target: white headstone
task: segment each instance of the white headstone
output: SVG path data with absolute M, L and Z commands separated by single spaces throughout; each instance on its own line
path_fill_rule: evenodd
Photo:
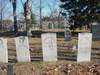
M 45 33 L 41 35 L 42 39 L 42 44 L 43 56 L 43 60 L 46 61 L 57 61 L 57 42 L 56 33 Z
M 1 38 L 0 39 L 0 62 L 3 63 L 8 63 L 8 56 L 7 43 L 7 39 Z
M 92 34 L 90 33 L 79 33 L 78 38 L 78 49 L 77 62 L 90 62 L 91 60 L 91 50 L 92 38 Z
M 22 36 L 15 38 L 16 46 L 17 58 L 18 62 L 30 62 L 30 55 L 29 46 L 28 37 Z

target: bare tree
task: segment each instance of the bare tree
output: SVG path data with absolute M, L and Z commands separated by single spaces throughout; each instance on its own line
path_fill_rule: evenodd
M 9 1 L 5 0 L 0 0 L 0 22 L 1 26 L 0 24 L 0 29 L 2 29 L 3 23 L 3 19 L 6 7 L 8 3 L 7 2 Z M 7 13 L 7 10 L 6 11 Z
M 24 14 L 26 22 L 26 26 L 27 34 L 29 37 L 31 34 L 31 30 L 30 29 L 32 25 L 31 24 L 31 15 L 32 9 L 31 11 L 32 7 L 32 0 L 27 0 L 24 5 Z
M 0 17 L 1 15 L 0 20 L 0 25 L 1 23 L 0 28 L 1 30 L 2 28 L 2 22 L 3 10 L 2 4 L 2 0 L 0 0 L 0 6 L 1 4 L 0 8 L 1 6 L 0 11 Z
M 32 10 L 34 14 L 38 17 L 39 21 L 39 28 L 42 29 L 42 21 L 43 13 L 42 15 L 43 4 L 43 0 L 37 0 L 33 1 L 35 0 L 32 1 L 33 7 L 32 6 L 33 9 Z M 35 10 L 35 11 L 34 12 L 34 10 Z
M 13 13 L 14 25 L 14 32 L 17 33 L 18 32 L 17 21 L 16 8 L 17 4 L 16 0 L 10 0 L 10 2 L 12 2 L 13 9 Z
M 42 29 L 42 1 L 40 0 L 40 29 Z
M 59 25 L 60 23 L 60 11 L 59 7 L 56 6 L 59 6 L 59 0 L 54 0 L 50 2 L 47 2 L 48 7 L 50 10 L 50 16 L 52 23 L 52 28 L 54 28 L 55 22 L 57 21 Z M 56 17 L 56 21 L 54 20 Z

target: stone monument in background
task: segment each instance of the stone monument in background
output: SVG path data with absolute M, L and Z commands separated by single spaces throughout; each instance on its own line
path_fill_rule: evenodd
M 100 23 L 93 23 L 92 26 L 93 39 L 94 40 L 100 40 Z

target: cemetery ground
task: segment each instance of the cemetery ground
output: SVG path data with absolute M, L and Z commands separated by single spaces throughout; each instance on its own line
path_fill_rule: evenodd
M 67 42 L 63 39 L 65 38 L 58 38 L 57 41 L 58 57 L 59 60 L 76 61 L 77 49 L 76 47 L 75 49 L 72 47 L 77 46 L 78 41 L 76 37 L 75 36 L 72 40 L 72 41 Z M 42 61 L 43 59 L 42 54 L 43 56 L 42 51 L 41 38 L 29 38 L 30 53 L 31 55 L 31 61 Z M 8 52 L 9 62 L 17 62 L 16 59 L 16 53 L 15 42 L 13 38 L 8 38 Z M 100 41 L 96 40 L 98 41 L 93 41 L 92 44 L 92 58 L 91 58 L 93 62 L 99 62 L 100 64 Z
M 77 49 L 78 39 L 75 35 L 75 37 L 73 37 L 71 41 L 65 41 L 63 37 L 57 38 L 58 59 L 58 61 L 56 62 L 41 62 L 43 61 L 41 39 L 40 37 L 36 38 L 38 37 L 29 37 L 29 44 L 30 48 L 31 60 L 33 62 L 29 63 L 24 62 L 22 63 L 18 63 L 16 57 L 16 51 L 14 38 L 8 37 L 4 37 L 7 38 L 8 42 L 7 45 L 8 43 L 8 53 L 9 63 L 13 64 L 14 74 L 15 75 L 100 75 L 100 40 L 96 40 L 94 41 L 93 39 L 92 44 L 92 58 L 91 56 L 92 61 L 90 63 L 86 62 L 82 63 L 76 63 L 77 55 Z M 0 64 L 0 75 L 7 75 L 7 64 Z
M 16 58 L 15 43 L 13 38 L 7 38 L 8 40 L 8 52 L 9 62 L 11 62 L 14 66 L 13 65 L 14 71 L 14 75 L 100 75 L 100 48 L 99 44 L 100 46 L 100 41 L 93 41 L 92 48 L 92 62 L 90 63 L 83 63 L 77 64 L 76 61 L 76 56 L 77 50 L 72 50 L 72 47 L 75 45 L 77 45 L 77 41 L 78 42 L 76 37 L 73 37 L 72 41 L 68 42 L 64 41 L 64 38 L 59 38 L 57 39 L 58 53 L 58 57 L 59 61 L 57 62 L 42 62 L 43 58 L 42 57 L 42 53 L 41 42 L 41 38 L 29 38 L 30 49 L 31 55 L 31 61 L 33 62 L 29 63 L 17 63 Z M 0 68 L 0 75 L 7 75 L 7 64 L 3 64 L 3 66 L 1 63 Z

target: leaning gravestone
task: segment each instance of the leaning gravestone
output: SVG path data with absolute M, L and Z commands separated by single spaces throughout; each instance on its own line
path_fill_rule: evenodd
M 7 43 L 7 39 L 1 38 L 0 39 L 0 62 L 3 63 L 8 63 L 8 56 Z
M 90 62 L 91 60 L 91 50 L 92 38 L 92 34 L 90 33 L 79 33 L 78 38 L 78 49 L 77 62 Z
M 22 36 L 15 38 L 16 45 L 17 59 L 19 62 L 30 62 L 30 55 L 29 46 L 28 37 Z
M 45 33 L 41 35 L 42 39 L 42 44 L 43 56 L 43 60 L 46 61 L 57 61 L 57 42 L 56 33 Z
M 92 29 L 93 37 L 94 40 L 100 40 L 100 25 L 98 24 L 94 25 L 92 25 Z

